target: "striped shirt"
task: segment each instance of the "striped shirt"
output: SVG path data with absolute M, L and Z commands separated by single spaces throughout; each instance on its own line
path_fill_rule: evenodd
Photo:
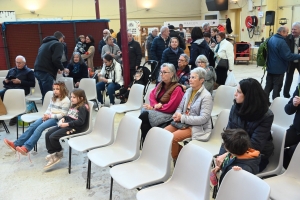
M 46 114 L 50 114 L 50 118 L 58 119 L 59 120 L 64 116 L 66 115 L 69 109 L 70 105 L 70 101 L 68 97 L 67 96 L 62 100 L 61 101 L 58 97 L 54 103 L 52 100 L 52 98 L 49 105 L 45 113 Z

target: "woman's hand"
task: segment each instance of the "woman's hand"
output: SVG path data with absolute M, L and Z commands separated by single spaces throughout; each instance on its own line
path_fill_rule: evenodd
M 59 126 L 62 128 L 70 126 L 69 125 L 69 123 L 61 123 Z
M 293 98 L 293 104 L 296 108 L 300 103 L 300 97 L 296 96 Z
M 148 104 L 145 103 L 143 106 L 145 109 L 149 110 L 153 110 L 153 107 L 152 107 Z
M 154 109 L 159 109 L 163 107 L 164 106 L 160 103 L 159 103 L 155 105 L 154 104 Z
M 239 171 L 243 169 L 242 168 L 238 166 L 234 166 L 231 168 L 235 171 Z
M 108 80 L 106 78 L 102 77 L 101 78 L 100 76 L 99 81 L 106 82 L 107 84 Z
M 76 84 L 75 82 L 75 87 L 79 87 L 79 82 L 77 82 Z
M 219 156 L 217 156 L 216 161 L 216 166 L 222 167 L 221 166 L 224 160 L 228 153 L 228 152 L 225 153 Z
M 50 117 L 50 115 L 48 114 L 44 114 L 42 120 L 45 121 L 49 119 Z
M 182 115 L 183 114 L 176 112 L 172 117 L 174 121 L 181 121 L 181 117 Z

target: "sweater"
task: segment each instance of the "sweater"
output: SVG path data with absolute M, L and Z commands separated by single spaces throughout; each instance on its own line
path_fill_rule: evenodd
M 64 118 L 66 123 L 68 123 L 70 128 L 74 128 L 77 132 L 82 132 L 87 130 L 89 125 L 89 112 L 88 105 L 84 105 L 77 108 L 73 108 L 71 106 L 66 116 L 62 117 Z
M 56 119 L 60 120 L 62 117 L 66 115 L 69 109 L 70 105 L 70 101 L 68 97 L 66 96 L 65 98 L 61 100 L 58 97 L 54 103 L 51 97 L 51 99 L 50 104 L 49 104 L 47 109 L 45 113 L 46 114 L 50 114 L 50 118 Z
M 146 41 L 146 47 L 148 54 L 148 60 L 152 60 L 151 53 L 151 46 L 155 37 L 151 34 L 153 33 L 149 33 L 149 34 Z
M 107 53 L 105 52 L 109 52 L 114 55 L 114 59 L 118 61 L 119 60 L 121 56 L 119 55 L 118 54 L 118 53 L 120 50 L 119 46 L 115 44 L 113 44 L 113 46 L 108 45 L 104 45 L 102 49 L 101 57 L 103 60 L 103 56 Z
M 214 86 L 215 81 L 216 83 L 217 78 L 215 70 L 212 66 L 206 66 L 206 68 L 205 69 L 207 73 L 206 73 L 204 85 L 207 90 L 212 94 Z
M 295 129 L 296 129 L 299 134 L 300 134 L 300 106 L 299 104 L 296 108 L 293 104 L 293 98 L 296 96 L 300 96 L 298 87 L 297 86 L 293 95 L 290 99 L 288 103 L 285 107 L 285 112 L 289 115 L 291 115 L 295 113 L 295 118 L 294 116 L 293 124 L 292 124 Z
M 107 45 L 106 44 L 105 40 L 104 39 L 104 38 L 101 40 L 100 41 L 98 44 L 98 51 L 101 56 L 102 54 L 102 50 L 103 46 Z M 116 44 L 117 44 L 116 40 L 117 39 L 113 38 L 113 43 Z

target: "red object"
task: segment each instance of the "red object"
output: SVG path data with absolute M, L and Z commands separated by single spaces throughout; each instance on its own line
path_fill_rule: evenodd
M 95 7 L 96 15 L 96 19 L 100 19 L 100 15 L 99 4 L 99 0 L 95 0 Z
M 89 55 L 89 52 L 85 52 L 86 55 Z
M 212 171 L 210 174 L 210 180 L 212 185 L 215 186 L 218 184 L 218 181 L 215 173 Z
M 259 7 L 257 7 L 257 9 L 259 12 L 261 8 Z
M 225 32 L 225 27 L 222 25 L 220 23 L 217 27 L 217 29 L 221 32 Z
M 258 22 L 258 18 L 255 16 L 247 16 L 245 20 L 245 24 L 248 29 L 253 28 L 255 26 L 257 26 Z

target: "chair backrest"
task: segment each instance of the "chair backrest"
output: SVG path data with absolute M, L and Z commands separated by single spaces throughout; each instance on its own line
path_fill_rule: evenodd
M 227 172 L 220 186 L 219 190 L 217 194 L 216 200 L 241 200 L 239 199 L 248 200 L 269 200 L 270 192 L 270 186 L 265 182 L 261 179 L 254 175 L 244 170 L 237 171 L 231 170 Z
M 4 89 L 3 82 L 6 77 L 0 77 L 0 90 Z
M 197 145 L 189 143 L 181 150 L 176 163 L 173 174 L 170 180 L 170 183 L 174 183 L 183 190 L 187 191 L 195 197 L 194 199 L 209 199 L 210 190 L 210 186 L 209 179 L 211 167 L 212 157 L 211 153 Z M 195 159 L 191 159 L 191 154 Z
M 231 108 L 233 104 L 234 94 L 236 90 L 236 87 L 221 85 L 221 87 L 220 85 L 216 91 L 216 93 L 214 99 L 214 106 L 219 106 L 225 109 L 229 109 Z
M 111 144 L 114 140 L 114 118 L 116 113 L 114 110 L 107 107 L 101 107 L 97 113 L 95 121 L 93 130 L 91 134 L 100 135 L 101 135 L 101 140 L 110 141 L 111 141 Z
M 133 116 L 127 115 L 125 115 L 121 120 L 119 124 L 115 141 L 116 142 L 112 145 L 119 146 L 120 146 L 125 149 L 129 152 L 132 153 L 134 159 L 138 158 L 140 152 L 139 149 L 140 129 L 141 124 L 141 120 L 138 118 Z
M 225 109 L 223 110 L 222 110 L 220 114 L 219 114 L 215 124 L 214 129 L 212 129 L 211 137 L 210 140 L 220 140 L 220 146 L 222 142 L 221 133 L 222 133 L 224 128 L 226 128 L 228 123 L 230 111 L 229 109 Z
M 85 92 L 86 96 L 88 100 L 93 100 L 97 98 L 96 84 L 96 80 L 91 78 L 83 78 L 80 80 L 79 87 L 79 88 L 83 89 Z
M 131 87 L 127 103 L 129 104 L 136 105 L 134 106 L 139 105 L 140 105 L 140 108 L 142 108 L 143 102 L 143 95 L 144 85 L 138 84 L 133 84 L 133 86 Z
M 270 175 L 277 175 L 281 173 L 283 167 L 283 163 L 284 147 L 286 133 L 286 129 L 273 123 L 271 128 L 272 132 L 273 141 L 274 147 L 274 151 L 272 155 L 271 155 L 269 159 L 269 163 L 265 169 L 261 172 L 259 174 L 255 174 L 259 177 L 262 177 Z
M 148 132 L 144 142 L 143 149 L 143 150 L 139 159 L 139 161 L 149 163 L 154 166 L 159 170 L 166 175 L 163 177 L 169 177 L 170 175 L 171 153 L 171 146 L 173 138 L 173 134 L 166 130 L 158 127 L 153 127 Z
M 270 107 L 270 110 L 272 110 L 274 117 L 273 124 L 276 124 L 285 128 L 286 129 L 288 129 L 291 124 L 293 123 L 294 115 L 295 114 L 291 115 L 286 114 L 285 109 L 284 111 L 285 106 L 289 101 L 289 99 L 288 98 L 278 97 L 274 99 Z
M 4 79 L 7 75 L 9 70 L 0 70 L 0 77 L 4 77 Z M 1 83 L 2 83 L 2 82 L 1 81 Z
M 42 99 L 42 95 L 39 84 L 37 79 L 35 77 L 35 85 L 34 90 L 32 94 L 36 96 L 40 95 Z
M 69 77 L 61 77 L 56 81 L 61 81 L 65 82 L 65 84 L 69 92 L 70 95 L 71 93 L 74 89 L 74 87 L 73 78 Z
M 145 95 L 144 99 L 146 104 L 150 104 L 149 98 L 150 94 L 154 88 L 149 89 L 149 87 Z
M 88 132 L 88 133 L 92 132 L 93 128 L 92 119 L 93 109 L 94 103 L 92 101 L 88 101 L 89 109 L 89 125 L 88 129 L 84 132 Z
M 6 108 L 8 114 L 12 113 L 13 112 L 24 113 L 26 112 L 26 108 L 25 91 L 22 89 L 8 89 L 5 93 L 3 102 Z
M 289 176 L 294 178 L 300 180 L 299 166 L 300 160 L 300 145 L 298 144 L 295 150 L 291 160 L 288 167 L 284 173 L 283 175 Z
M 48 91 L 45 96 L 44 99 L 43 105 L 41 109 L 40 110 L 41 113 L 45 113 L 50 103 L 51 99 L 53 96 L 53 91 Z

